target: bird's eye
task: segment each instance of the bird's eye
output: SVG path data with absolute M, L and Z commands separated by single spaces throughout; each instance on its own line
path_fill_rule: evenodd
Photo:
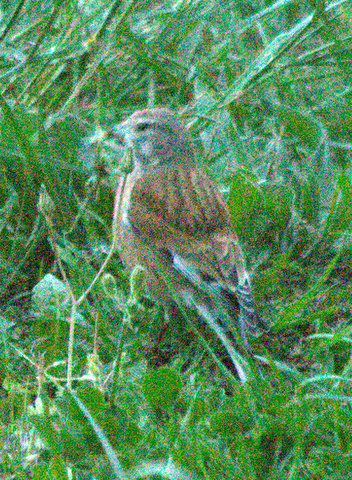
M 141 123 L 137 124 L 135 128 L 136 130 L 137 131 L 142 132 L 146 130 L 151 127 L 151 124 L 146 122 Z

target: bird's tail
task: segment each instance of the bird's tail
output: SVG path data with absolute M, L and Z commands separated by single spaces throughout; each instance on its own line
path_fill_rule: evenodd
M 186 307 L 196 311 L 198 315 L 215 333 L 223 345 L 233 366 L 239 377 L 243 380 L 243 359 L 238 353 L 238 348 L 242 346 L 245 350 L 251 354 L 249 343 L 247 337 L 247 332 L 258 335 L 259 329 L 256 322 L 256 315 L 254 307 L 254 302 L 251 292 L 249 280 L 238 287 L 238 291 L 232 292 L 210 279 L 206 282 L 197 269 L 188 264 L 183 258 L 177 255 L 172 255 L 172 264 L 170 260 L 170 255 L 159 250 L 158 255 L 159 263 L 163 270 L 162 275 L 171 295 L 179 306 L 181 310 Z

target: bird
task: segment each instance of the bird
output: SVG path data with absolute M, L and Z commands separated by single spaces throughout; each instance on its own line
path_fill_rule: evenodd
M 206 172 L 196 153 L 190 133 L 177 114 L 165 107 L 137 110 L 125 120 L 111 128 L 111 134 L 132 154 L 132 170 L 120 180 L 116 192 L 118 206 L 116 234 L 116 246 L 122 261 L 130 271 L 137 265 L 144 267 L 146 272 L 145 288 L 153 300 L 167 306 L 176 301 L 177 305 L 194 310 L 201 319 L 212 326 L 213 330 L 232 345 L 236 342 L 234 332 L 241 338 L 246 350 L 251 351 L 247 335 L 258 336 L 264 328 L 256 312 L 250 279 L 247 271 L 243 252 L 231 222 L 230 213 L 223 195 Z

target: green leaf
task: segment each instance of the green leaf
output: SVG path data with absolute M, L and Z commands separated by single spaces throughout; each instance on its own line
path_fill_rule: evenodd
M 304 144 L 313 149 L 317 148 L 321 143 L 324 136 L 324 131 L 321 125 L 310 115 L 287 107 L 279 106 L 274 108 L 281 126 L 282 124 L 285 128 L 285 134 L 291 137 L 297 137 Z
M 263 194 L 256 181 L 256 177 L 250 176 L 243 172 L 238 171 L 231 176 L 231 188 L 228 200 L 228 205 L 230 210 L 232 222 L 235 227 L 236 231 L 240 237 L 244 237 L 252 235 L 254 229 L 258 218 L 262 213 L 264 202 Z
M 292 323 L 295 324 L 299 324 L 304 322 L 304 319 L 298 319 L 297 318 L 295 322 L 295 316 L 299 313 L 305 308 L 313 304 L 315 298 L 322 290 L 325 283 L 336 266 L 336 265 L 340 258 L 340 254 L 337 254 L 328 265 L 324 271 L 320 279 L 298 300 L 293 303 L 282 311 L 278 320 L 272 328 L 276 331 L 286 327 Z
M 249 431 L 253 424 L 250 413 L 246 416 L 239 416 L 233 409 L 227 409 L 222 411 L 217 412 L 211 419 L 210 423 L 210 427 L 215 433 L 223 435 L 230 435 L 234 436 L 240 433 L 245 433 Z
M 291 213 L 294 197 L 292 188 L 282 183 L 271 183 L 267 182 L 260 185 L 263 193 L 263 205 L 265 214 L 268 216 L 271 222 L 271 228 L 276 230 L 283 231 L 287 225 L 291 218 L 292 213 Z
M 182 383 L 180 375 L 173 369 L 168 367 L 162 367 L 157 370 L 149 370 L 144 377 L 142 386 L 143 394 L 150 405 L 154 407 L 161 407 L 167 409 L 175 402 L 182 387 Z
M 347 231 L 350 231 L 352 227 L 352 183 L 346 172 L 344 172 L 339 175 L 331 204 L 330 210 L 325 222 L 324 234 L 336 234 L 340 235 Z
M 68 480 L 69 478 L 66 468 L 65 462 L 64 461 L 62 457 L 58 455 L 54 455 L 50 460 L 48 468 L 49 478 L 53 480 Z
M 67 288 L 64 282 L 58 279 L 52 274 L 46 274 L 37 285 L 33 287 L 32 293 L 32 297 L 33 305 L 38 309 L 44 306 L 51 305 L 58 305 L 65 302 L 67 306 L 70 297 L 70 293 Z
M 32 470 L 33 480 L 51 480 L 51 478 L 49 474 L 47 465 L 46 464 L 44 465 L 34 465 Z

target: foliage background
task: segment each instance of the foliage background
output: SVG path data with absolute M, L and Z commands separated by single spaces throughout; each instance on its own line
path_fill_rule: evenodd
M 352 6 L 348 0 L 326 1 L 153 1 L 99 2 L 21 0 L 17 3 L 2 1 L 0 29 L 0 206 L 1 210 L 0 263 L 1 286 L 0 409 L 1 478 L 157 478 L 252 479 L 348 479 L 351 471 L 351 235 L 352 207 L 351 161 L 352 99 Z M 102 138 L 102 132 L 137 109 L 155 104 L 166 105 L 182 114 L 210 173 L 226 193 L 234 224 L 246 252 L 254 284 L 258 308 L 271 331 L 252 345 L 262 365 L 245 384 L 226 378 L 186 323 L 175 322 L 156 343 L 164 316 L 157 306 L 141 304 L 138 273 L 129 281 L 115 256 L 102 277 L 78 305 L 71 303 L 86 291 L 110 250 L 114 187 L 119 171 L 117 154 Z M 77 394 L 66 388 L 68 359 L 73 358 L 73 385 Z M 71 332 L 73 319 L 77 323 L 74 339 Z

